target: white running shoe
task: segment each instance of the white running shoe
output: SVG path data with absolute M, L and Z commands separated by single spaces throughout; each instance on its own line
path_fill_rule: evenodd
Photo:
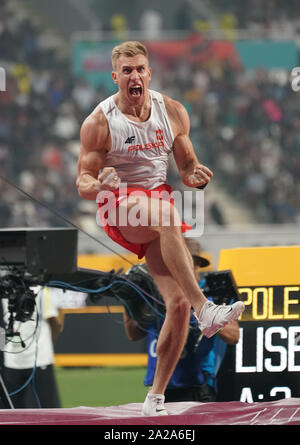
M 146 398 L 143 404 L 142 411 L 142 415 L 149 416 L 159 416 L 168 415 L 168 414 L 164 406 L 164 404 L 165 396 L 161 394 L 150 394 L 148 393 Z
M 244 302 L 238 301 L 230 305 L 217 305 L 210 301 L 207 301 L 203 306 L 198 317 L 194 311 L 194 315 L 198 322 L 199 328 L 202 332 L 205 337 L 210 338 L 226 325 L 236 319 L 241 315 L 245 308 Z

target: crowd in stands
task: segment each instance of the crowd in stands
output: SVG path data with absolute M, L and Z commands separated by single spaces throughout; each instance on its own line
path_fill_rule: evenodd
M 218 17 L 228 17 L 225 14 L 231 13 L 233 15 L 236 28 L 241 29 L 248 29 L 253 26 L 257 31 L 260 25 L 264 31 L 265 35 L 269 32 L 278 31 L 280 27 L 286 27 L 290 30 L 293 29 L 299 31 L 300 21 L 300 6 L 298 0 L 291 0 L 287 2 L 283 2 L 280 0 L 248 0 L 245 2 L 241 2 L 238 0 L 215 0 L 214 5 L 215 9 L 218 13 Z
M 0 184 L 1 189 L 0 212 L 0 227 L 68 225 L 58 215 L 80 225 L 86 212 L 86 206 L 78 196 L 75 186 L 80 127 L 84 119 L 97 104 L 108 95 L 100 86 L 96 91 L 83 79 L 73 78 L 69 63 L 43 44 L 42 31 L 26 16 L 11 8 L 7 0 L 0 0 L 0 65 L 6 69 L 6 91 L 0 91 Z M 275 76 L 262 68 L 250 73 L 227 64 L 199 65 L 177 63 L 168 70 L 155 69 L 153 89 L 159 88 L 167 94 L 185 103 L 191 115 L 191 136 L 200 159 L 212 169 L 225 190 L 250 209 L 256 221 L 264 223 L 300 223 L 300 206 L 298 197 L 300 193 L 300 97 L 290 87 L 289 72 Z M 222 216 L 211 210 L 210 221 L 222 224 Z M 39 201 L 54 209 L 56 213 L 41 205 Z M 89 217 L 93 218 L 95 213 L 88 208 Z M 174 178 L 172 170 L 169 177 Z

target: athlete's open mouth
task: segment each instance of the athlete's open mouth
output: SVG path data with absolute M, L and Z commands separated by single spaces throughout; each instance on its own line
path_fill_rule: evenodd
M 133 86 L 135 87 L 130 87 L 129 90 L 130 95 L 135 96 L 141 96 L 142 94 L 142 87 L 138 86 Z

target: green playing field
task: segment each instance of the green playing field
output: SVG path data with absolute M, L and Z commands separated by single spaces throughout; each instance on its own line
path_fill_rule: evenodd
M 143 384 L 145 372 L 145 368 L 70 368 L 66 368 L 56 367 L 55 369 L 58 387 L 59 389 L 62 407 L 67 408 L 82 406 L 88 406 L 92 407 L 101 406 L 113 406 L 122 404 L 143 402 L 148 389 Z

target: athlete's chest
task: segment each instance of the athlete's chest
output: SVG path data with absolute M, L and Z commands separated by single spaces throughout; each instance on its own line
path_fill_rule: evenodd
M 152 151 L 157 152 L 166 149 L 170 149 L 173 143 L 169 127 L 166 121 L 158 116 L 152 115 L 150 119 L 144 122 L 137 122 L 124 118 L 120 120 L 118 115 L 110 120 L 110 128 L 109 147 L 125 153 L 147 152 Z

